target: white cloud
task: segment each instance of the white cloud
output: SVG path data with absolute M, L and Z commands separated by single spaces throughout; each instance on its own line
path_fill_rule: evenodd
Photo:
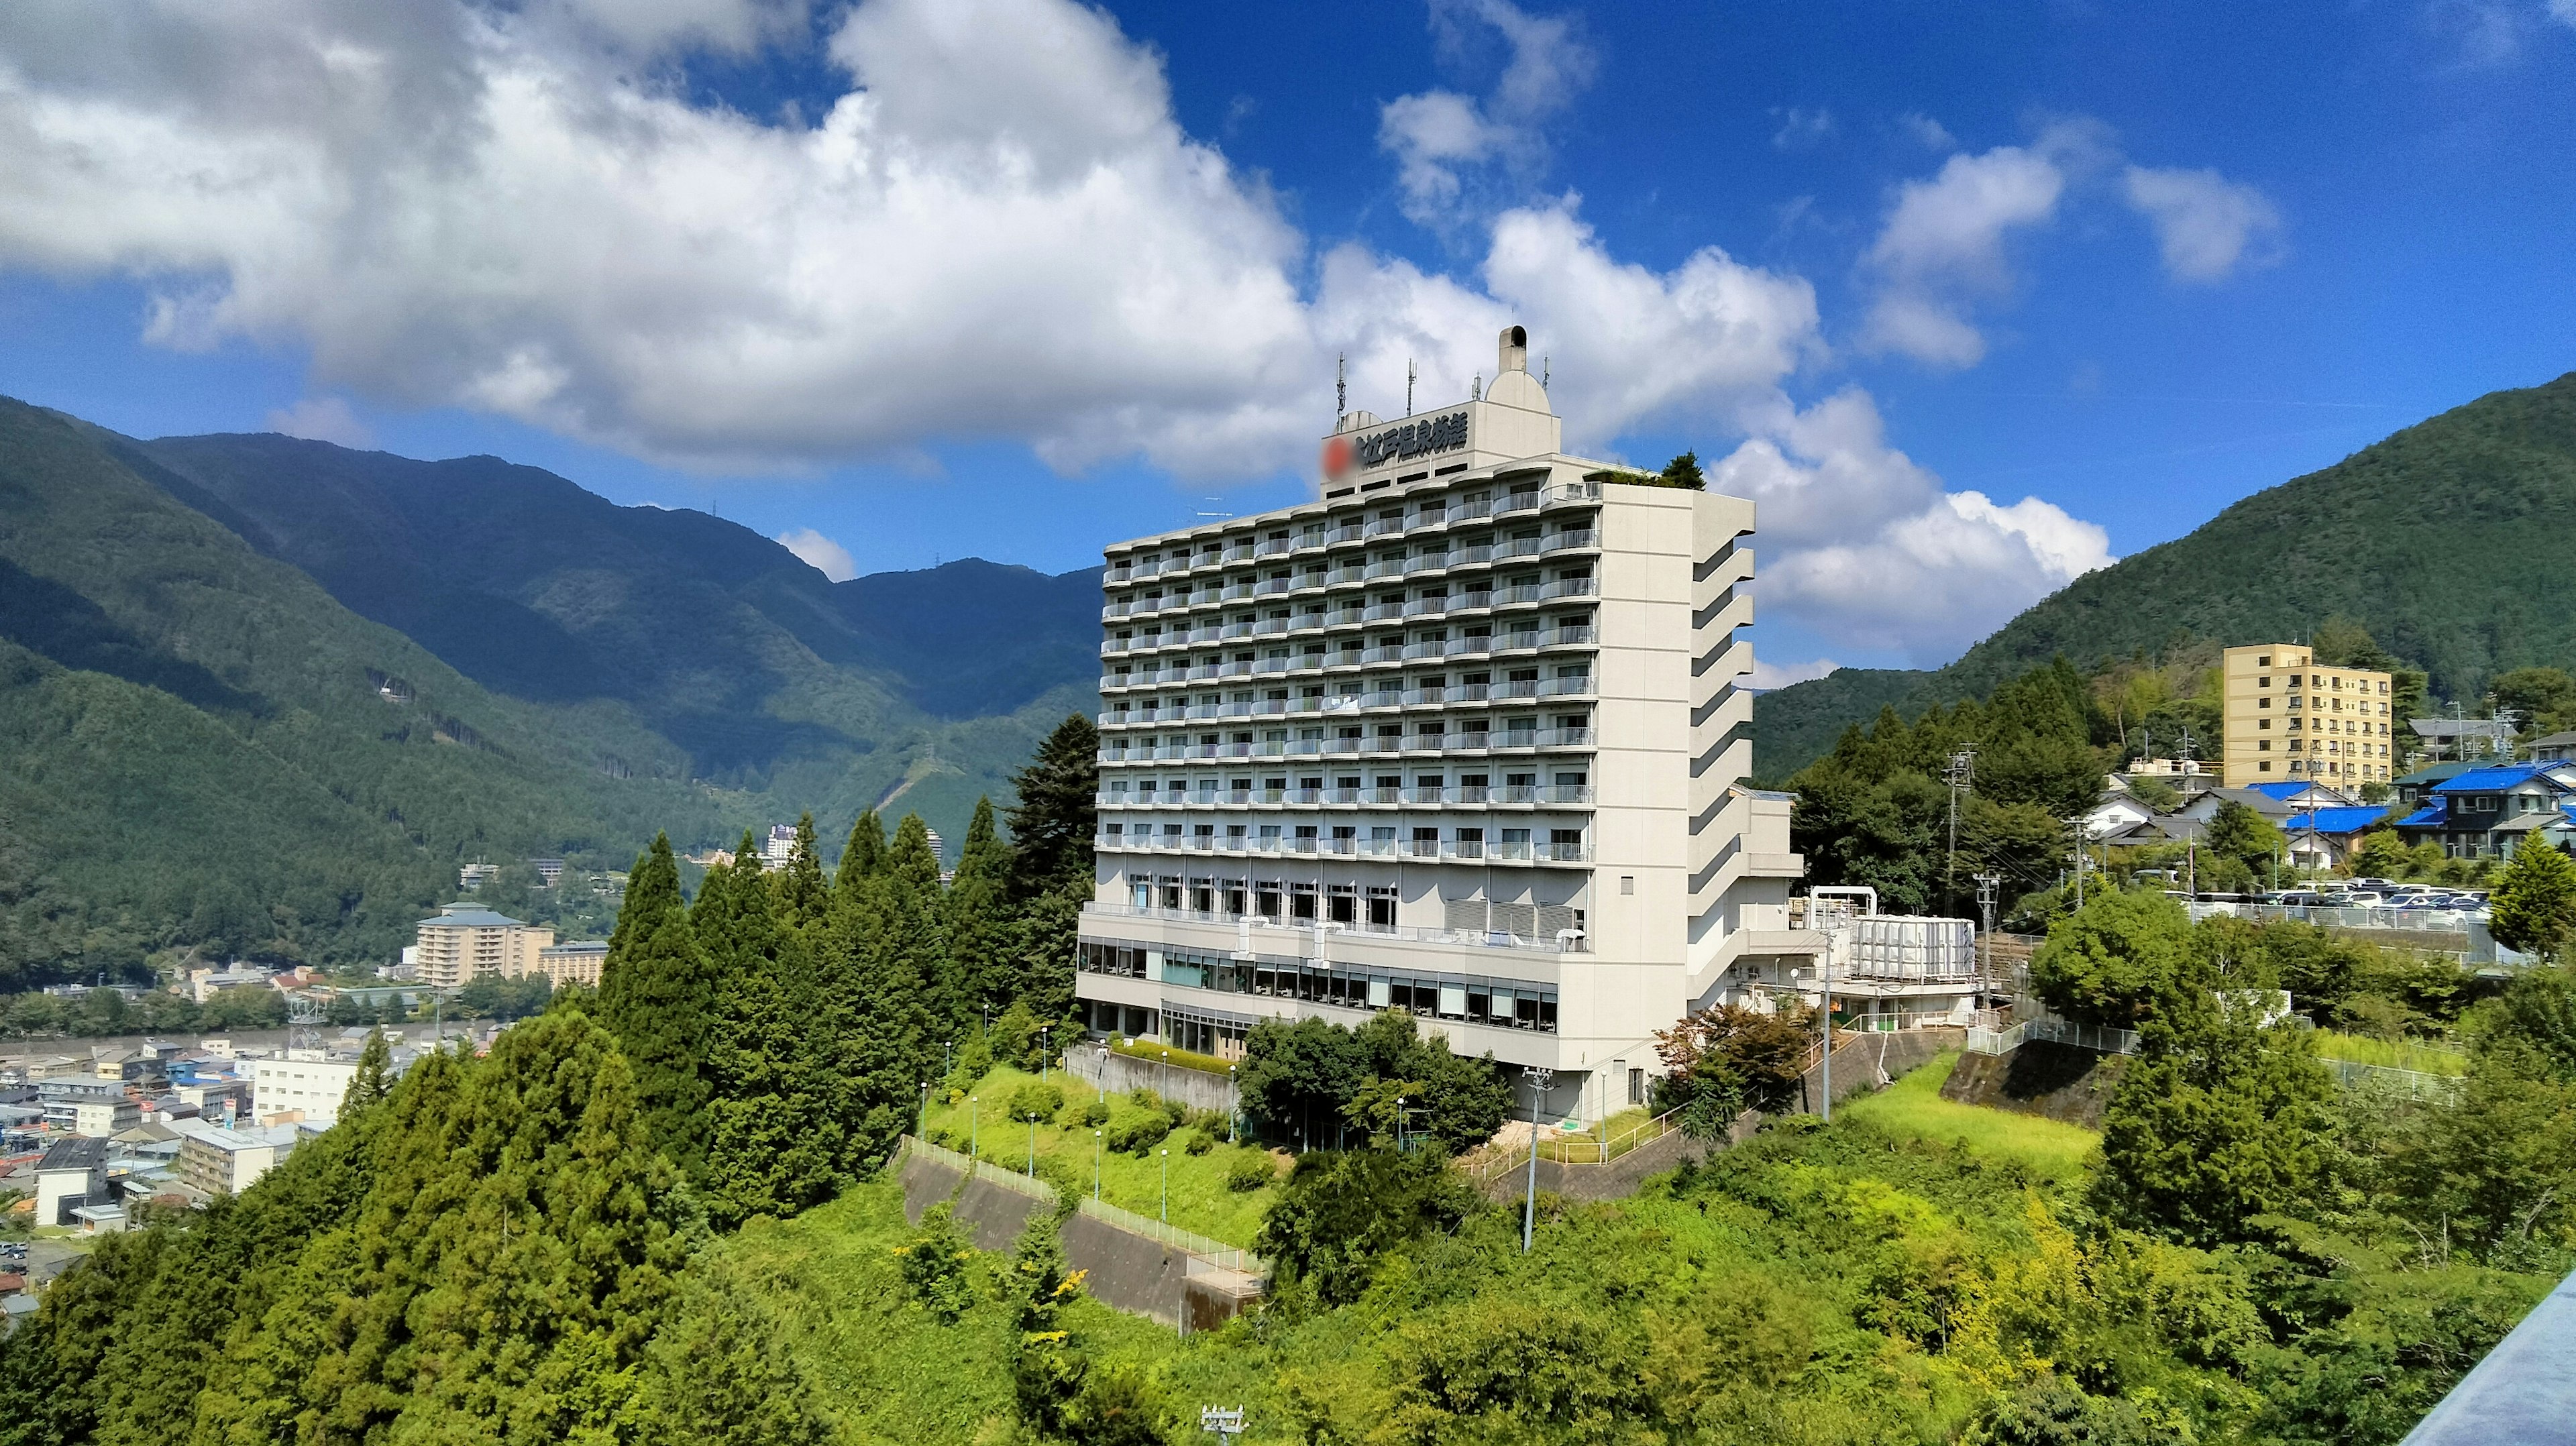
M 1510 53 L 1490 96 L 1482 100 L 1443 88 L 1401 96 L 1381 107 L 1379 145 L 1397 160 L 1402 209 L 1414 220 L 1435 226 L 1456 223 L 1471 171 L 1495 165 L 1515 179 L 1527 179 L 1542 169 L 1548 149 L 1538 124 L 1570 103 L 1591 82 L 1597 60 L 1572 17 L 1531 15 L 1504 0 L 1435 0 L 1430 15 L 1441 50 L 1457 62 L 1487 34 L 1500 38 Z
M 1941 663 L 2071 579 L 2112 562 L 2104 531 L 2034 497 L 2003 507 L 1977 491 L 1945 492 L 1938 478 L 1886 443 L 1882 421 L 1867 394 L 1852 388 L 1798 413 L 1782 409 L 1756 422 L 1756 434 L 1709 470 L 1712 488 L 1755 499 L 1764 561 L 1757 585 L 1763 606 L 1856 649 L 1900 649 L 1919 665 Z
M 1801 108 L 1773 109 L 1770 114 L 1781 123 L 1770 141 L 1774 147 L 1784 151 L 1809 149 L 1830 138 L 1836 130 L 1836 122 L 1829 109 L 1820 107 L 1811 111 Z
M 1772 690 L 1823 677 L 1837 670 L 1841 665 L 1829 658 L 1819 658 L 1803 662 L 1780 664 L 1767 663 L 1757 658 L 1754 663 L 1749 686 L 1762 690 Z
M 857 576 L 856 564 L 850 552 L 841 544 L 811 528 L 794 528 L 777 535 L 775 539 L 797 557 L 822 573 L 834 583 L 848 581 Z
M 2276 259 L 2275 240 L 2280 229 L 2279 213 L 2260 191 L 2249 185 L 2229 181 L 2214 169 L 2155 169 L 2131 165 L 2124 170 L 2124 193 L 2129 204 L 2150 219 L 2157 233 L 2164 266 L 2175 279 L 2212 283 L 2231 275 L 2240 265 L 2259 266 Z
M 2065 172 L 2044 150 L 2002 145 L 1979 155 L 1953 155 L 1932 178 L 1906 182 L 1898 188 L 1883 229 L 1863 261 L 1882 288 L 1861 333 L 1865 350 L 1900 353 L 1939 365 L 1967 366 L 1983 358 L 1984 339 L 1964 317 L 1966 297 L 2005 291 L 2011 280 L 2003 249 L 2008 232 L 2052 221 L 2066 183 Z
M 2576 0 L 2548 0 L 2548 12 L 2552 18 L 2563 24 L 2576 28 Z
M 1959 144 L 1955 136 L 1937 119 L 1920 113 L 1909 112 L 1899 116 L 1898 125 L 1913 139 L 1928 149 L 1947 152 L 1958 149 Z
M 292 437 L 329 442 L 352 448 L 365 449 L 374 446 L 373 433 L 354 413 L 343 399 L 336 397 L 302 399 L 289 407 L 271 410 L 265 419 L 270 430 Z

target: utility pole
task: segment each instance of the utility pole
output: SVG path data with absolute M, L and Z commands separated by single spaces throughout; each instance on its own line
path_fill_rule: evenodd
M 2084 817 L 2080 815 L 2068 821 L 2072 837 L 2074 856 L 2075 907 L 2079 913 L 2084 906 L 2085 842 Z M 1981 882 L 1987 876 L 1980 875 Z
M 1974 747 L 1963 747 L 1950 755 L 1944 777 L 1950 791 L 1948 831 L 1948 853 L 1945 868 L 1945 907 L 1955 910 L 1955 874 L 1957 843 L 1959 798 L 1961 791 L 1973 785 Z
M 2001 881 L 2000 874 L 1988 872 L 1975 875 L 1979 888 L 1978 897 L 1983 925 L 1980 971 L 1990 982 L 1993 978 L 1991 947 L 1991 936 L 1994 930 L 1998 888 Z M 2079 858 L 2078 868 L 2079 896 L 2081 881 L 2081 863 Z
M 1538 1120 L 1541 1100 L 1552 1084 L 1553 1070 L 1538 1066 L 1523 1072 L 1532 1089 L 1530 1111 L 1530 1156 L 1525 1194 L 1523 1249 L 1527 1254 L 1532 1246 L 1534 1231 L 1536 1165 L 1539 1151 Z

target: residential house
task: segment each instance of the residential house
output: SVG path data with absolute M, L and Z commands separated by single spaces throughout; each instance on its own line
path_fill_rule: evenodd
M 109 1202 L 106 1163 L 108 1141 L 102 1137 L 74 1137 L 55 1141 L 36 1166 L 35 1220 L 39 1225 L 66 1226 L 74 1223 L 71 1212 L 77 1208 Z
M 104 1139 L 141 1122 L 141 1107 L 122 1084 L 93 1078 L 59 1077 L 39 1081 L 38 1088 L 46 1127 L 52 1131 Z
M 2420 807 L 2428 801 L 2435 786 L 2476 766 L 2466 762 L 2452 760 L 2432 763 L 2392 781 L 2392 788 L 2401 813 Z
M 254 1111 L 260 1124 L 304 1123 L 320 1130 L 336 1123 L 339 1108 L 358 1069 L 358 1060 L 334 1058 L 319 1050 L 289 1049 L 284 1058 L 251 1060 Z
M 2568 763 L 2576 761 L 2576 732 L 2559 732 L 2534 740 L 2527 748 L 2529 759 L 2534 762 Z
M 2524 839 L 2536 837 L 2560 846 L 2576 838 L 2576 765 L 2548 763 L 2503 763 L 2465 770 L 2433 786 L 2429 802 L 2396 821 L 2395 828 L 2410 845 L 2430 839 L 2453 858 L 2508 858 Z
M 2322 870 L 2345 864 L 2365 833 L 2386 823 L 2394 811 L 2386 806 L 2367 805 L 2302 809 L 2283 822 L 2288 860 L 2299 868 Z

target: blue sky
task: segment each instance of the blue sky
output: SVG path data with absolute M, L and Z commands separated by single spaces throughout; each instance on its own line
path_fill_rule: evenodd
M 1492 365 L 1491 322 L 1527 320 L 1579 446 L 1639 462 L 1691 447 L 1764 506 L 1761 654 L 1771 682 L 1836 662 L 1935 665 L 2080 569 L 2184 533 L 2229 503 L 2453 404 L 2576 368 L 2576 0 L 2323 6 L 1294 6 L 1115 5 L 1104 16 L 1047 0 L 871 0 L 853 9 L 769 0 L 535 0 L 508 9 L 315 5 L 245 17 L 195 7 L 27 5 L 0 19 L 0 128 L 28 138 L 0 168 L 0 390 L 141 435 L 282 427 L 426 457 L 485 451 L 549 467 L 618 501 L 705 507 L 773 535 L 810 528 L 866 572 L 973 554 L 1060 571 L 1121 537 L 1307 496 L 1312 440 L 1330 427 L 1331 357 L 1355 358 L 1354 405 L 1399 412 L 1403 360 L 1422 360 L 1426 406 Z

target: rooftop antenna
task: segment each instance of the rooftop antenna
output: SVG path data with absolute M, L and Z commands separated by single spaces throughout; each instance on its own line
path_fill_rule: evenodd
M 1347 377 L 1346 354 L 1337 356 L 1336 405 L 1336 427 L 1347 414 Z
M 1481 400 L 1481 373 L 1477 373 L 1471 379 L 1471 400 Z
M 1414 362 L 1408 358 L 1407 372 L 1406 416 L 1412 415 L 1414 408 L 1414 390 L 1417 373 Z
M 1548 356 L 1543 354 L 1542 365 L 1542 388 L 1548 387 L 1551 374 L 1551 365 L 1552 359 Z

